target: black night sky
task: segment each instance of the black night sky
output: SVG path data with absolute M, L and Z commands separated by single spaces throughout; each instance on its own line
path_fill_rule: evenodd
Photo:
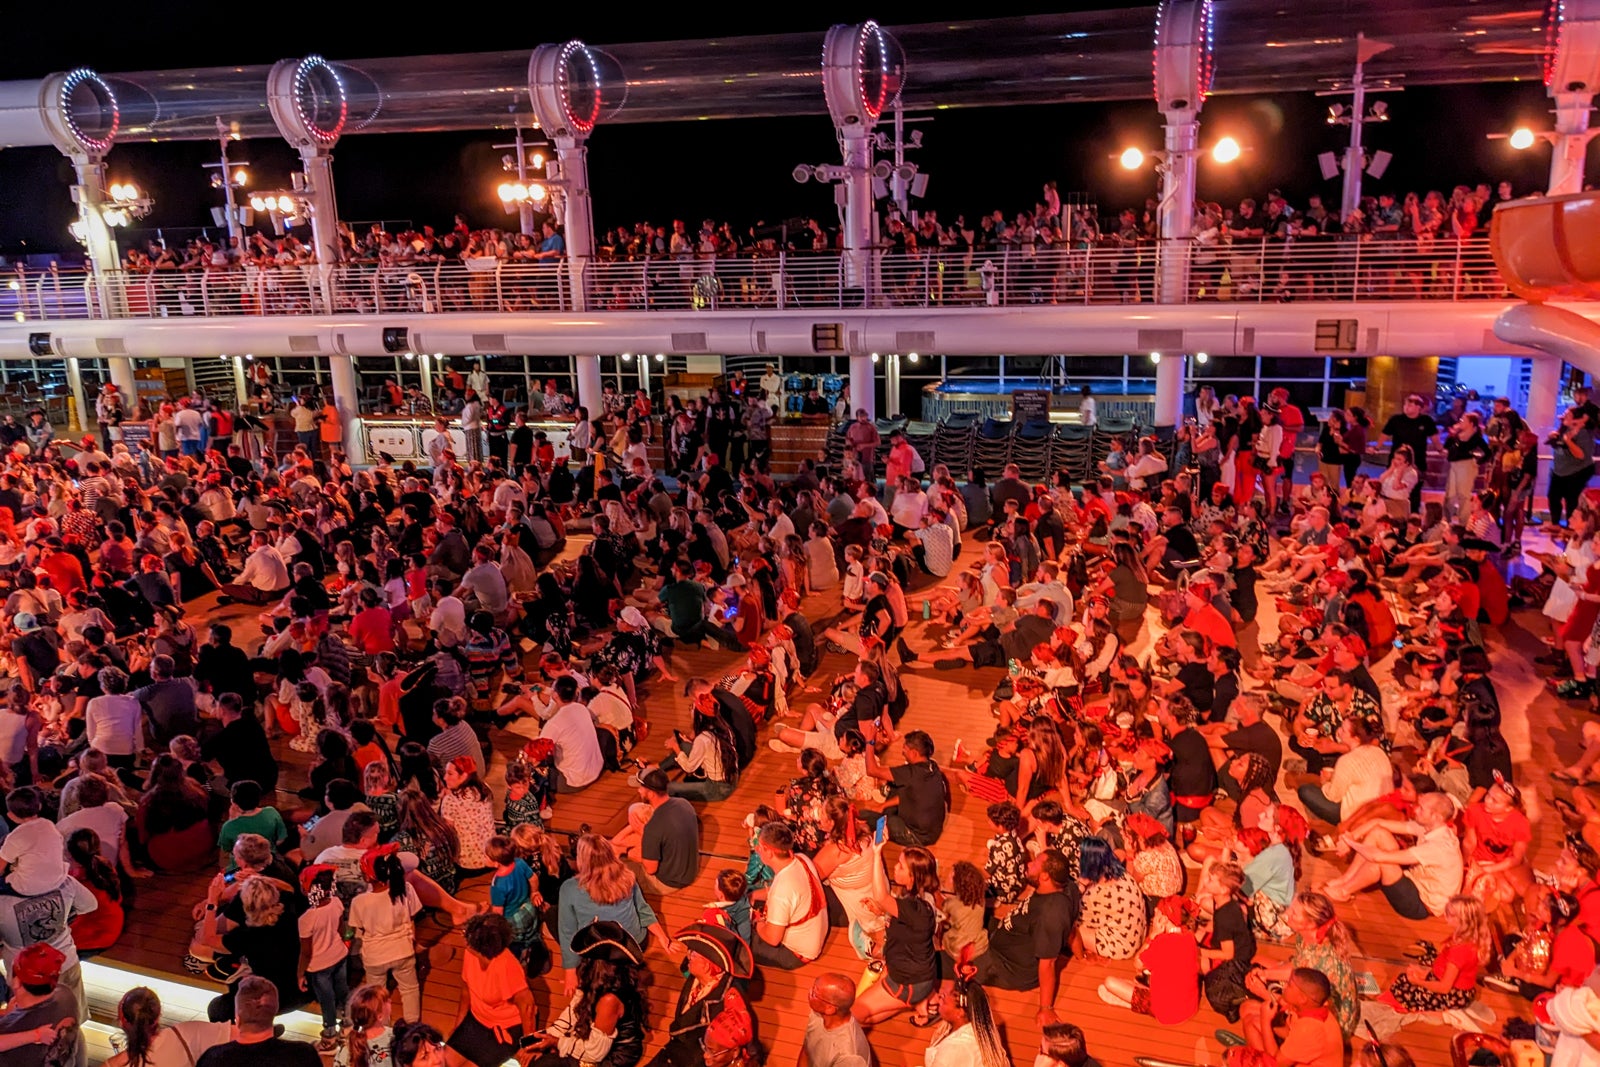
M 924 6 L 767 5 L 725 15 L 678 5 L 564 15 L 539 7 L 541 17 L 512 28 L 494 16 L 494 5 L 416 17 L 393 5 L 346 5 L 322 16 L 319 5 L 301 6 L 283 33 L 255 29 L 278 19 L 267 9 L 201 9 L 167 0 L 145 0 L 132 18 L 125 2 L 103 21 L 72 11 L 73 26 L 104 25 L 88 39 L 38 7 L 8 24 L 6 78 L 30 78 L 80 65 L 111 71 L 263 63 L 316 50 L 335 58 L 507 50 L 576 36 L 598 42 L 666 40 L 718 34 L 816 31 L 819 43 L 827 25 L 872 17 L 889 24 L 972 13 Z M 838 160 L 829 120 L 816 115 L 790 119 L 606 126 L 591 139 L 590 166 L 597 227 L 709 217 L 743 226 L 809 213 L 833 224 L 832 196 L 826 187 L 795 184 L 788 175 L 795 164 Z M 1124 145 L 1158 146 L 1160 120 L 1149 97 L 1122 103 L 941 111 L 923 130 L 927 146 L 913 157 L 932 180 L 925 202 L 946 217 L 1031 208 L 1043 181 L 1054 178 L 1063 192 L 1086 191 L 1107 211 L 1153 195 L 1154 175 L 1127 175 L 1111 157 Z M 1549 103 L 1536 79 L 1528 83 L 1415 88 L 1391 99 L 1392 122 L 1370 129 L 1367 146 L 1395 153 L 1389 173 L 1368 189 L 1421 190 L 1509 178 L 1520 192 L 1543 184 L 1548 152 L 1513 153 L 1484 135 L 1520 124 L 1547 126 Z M 501 174 L 494 130 L 477 133 L 346 137 L 334 152 L 341 216 L 350 221 L 397 220 L 446 225 L 459 210 L 475 225 L 515 225 L 494 196 Z M 1317 191 L 1336 204 L 1338 183 L 1320 180 L 1314 155 L 1339 148 L 1348 131 L 1323 123 L 1326 101 L 1304 92 L 1268 97 L 1217 96 L 1202 115 L 1202 144 L 1229 133 L 1247 147 L 1242 161 L 1228 169 L 1202 164 L 1199 194 L 1228 204 L 1280 187 L 1295 205 Z M 69 166 L 53 148 L 0 150 L 0 251 L 70 251 Z M 111 177 L 136 180 L 158 199 L 148 224 L 183 234 L 209 222 L 209 208 L 220 201 L 200 164 L 216 157 L 209 143 L 119 144 L 108 160 Z M 255 140 L 238 146 L 262 183 L 283 182 L 295 165 L 295 154 L 279 140 Z M 985 14 L 1027 14 L 1004 5 Z

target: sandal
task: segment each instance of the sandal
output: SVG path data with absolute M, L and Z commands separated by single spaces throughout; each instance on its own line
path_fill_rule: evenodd
M 941 1020 L 937 1014 L 927 1014 L 921 1011 L 914 1012 L 910 1020 L 913 1026 L 920 1028 L 925 1028 L 930 1027 L 938 1023 Z
M 1244 1046 L 1248 1043 L 1245 1038 L 1238 1034 L 1226 1029 L 1217 1029 L 1214 1035 L 1219 1044 L 1225 1049 Z

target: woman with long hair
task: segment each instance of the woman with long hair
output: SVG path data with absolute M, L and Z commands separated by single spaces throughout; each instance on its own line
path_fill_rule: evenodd
M 1099 591 L 1112 598 L 1114 622 L 1121 640 L 1125 643 L 1136 637 L 1142 627 L 1149 600 L 1149 579 L 1138 550 L 1127 541 L 1117 541 L 1112 548 L 1113 566 Z
M 117 941 L 123 931 L 125 918 L 120 878 L 116 869 L 102 854 L 100 837 L 96 831 L 87 827 L 73 832 L 67 840 L 69 873 L 88 889 L 98 905 L 94 911 L 76 914 L 70 923 L 73 942 L 80 953 L 107 949 Z
M 879 862 L 871 846 L 872 832 L 851 801 L 842 795 L 833 795 L 823 801 L 818 823 L 824 838 L 814 858 L 814 866 L 820 879 L 837 900 L 847 919 L 848 934 L 852 947 L 860 959 L 869 959 L 872 942 L 884 926 L 884 916 L 869 903 L 873 875 L 872 864 Z
M 571 945 L 578 931 L 596 921 L 616 922 L 641 944 L 648 933 L 664 951 L 670 948 L 670 942 L 655 913 L 646 900 L 633 873 L 623 861 L 609 840 L 596 834 L 586 833 L 579 836 L 576 847 L 575 875 L 562 884 L 558 896 L 557 932 L 565 975 L 565 988 L 569 996 L 577 989 L 579 956 Z
M 1012 1067 L 1009 1052 L 991 1009 L 984 988 L 973 978 L 960 976 L 939 996 L 937 1016 L 942 1024 L 924 1053 L 923 1062 L 928 1067 L 936 1067 L 947 1063 L 957 1067 L 975 1064 L 979 1067 Z
M 1492 965 L 1496 957 L 1493 941 L 1493 928 L 1483 903 L 1472 896 L 1456 895 L 1446 905 L 1443 916 L 1451 933 L 1437 949 L 1425 942 L 1421 962 L 1407 967 L 1393 982 L 1380 1001 L 1403 1013 L 1433 1013 L 1469 1007 L 1475 998 L 1478 972 Z
M 481 779 L 474 758 L 470 756 L 457 756 L 444 769 L 445 789 L 439 800 L 439 816 L 455 828 L 460 846 L 457 862 L 461 876 L 470 877 L 494 866 L 486 853 L 486 846 L 494 831 L 493 794 Z
M 152 865 L 163 871 L 181 871 L 201 869 L 214 861 L 217 836 L 210 823 L 210 799 L 205 790 L 188 775 L 182 762 L 169 753 L 159 753 L 152 762 L 146 788 L 138 803 L 135 818 L 139 839 L 144 842 Z
M 127 990 L 118 1003 L 117 1024 L 124 1036 L 124 1048 L 106 1061 L 106 1067 L 163 1067 L 167 1064 L 195 1062 L 206 1050 L 232 1041 L 232 1021 L 185 1021 L 166 1026 L 161 1026 L 162 1006 L 157 994 L 147 987 L 139 986 Z
M 598 922 L 579 932 L 576 950 L 581 959 L 578 970 L 580 989 L 544 1033 L 535 1047 L 544 1053 L 532 1061 L 531 1067 L 632 1067 L 642 1058 L 647 1008 L 643 987 L 643 951 L 637 941 L 616 923 Z
M 411 785 L 400 790 L 398 829 L 392 840 L 401 850 L 415 854 L 419 860 L 419 870 L 449 893 L 455 892 L 461 847 L 459 837 L 454 827 L 440 817 L 436 809 L 423 792 Z
M 389 1061 L 395 1034 L 391 1025 L 391 998 L 385 985 L 366 984 L 353 991 L 348 999 L 345 1016 L 349 1026 L 334 1056 L 334 1067 L 383 1067 Z
M 886 875 L 882 855 L 883 842 L 874 840 L 873 849 L 871 900 L 888 919 L 882 951 L 884 977 L 857 997 L 851 1012 L 863 1026 L 871 1026 L 928 1000 L 939 984 L 939 960 L 935 937 L 938 912 L 935 897 L 939 890 L 937 861 L 929 850 L 915 846 L 904 848 L 895 863 L 892 875 Z M 926 1026 L 933 1020 L 921 1010 L 912 1021 Z
M 722 800 L 729 796 L 737 783 L 739 763 L 736 743 L 731 730 L 719 711 L 716 697 L 708 691 L 697 696 L 693 708 L 692 725 L 693 737 L 686 752 L 678 736 L 669 737 L 667 744 L 672 753 L 661 764 L 664 770 L 681 769 L 686 773 L 682 780 L 668 782 L 669 795 L 696 800 Z
M 1360 1022 L 1360 1004 L 1353 963 L 1354 944 L 1348 929 L 1337 916 L 1332 901 L 1319 892 L 1307 890 L 1297 895 L 1284 914 L 1284 921 L 1292 932 L 1293 955 L 1283 963 L 1253 967 L 1245 978 L 1246 989 L 1258 999 L 1247 999 L 1241 1006 L 1241 1016 L 1247 1029 L 1251 1026 L 1250 1016 L 1258 1016 L 1258 1023 L 1267 1024 L 1271 1020 L 1262 1020 L 1269 983 L 1286 981 L 1295 968 L 1304 967 L 1321 972 L 1328 978 L 1330 987 L 1329 1008 L 1339 1020 L 1341 1030 L 1348 1036 L 1353 1035 Z
M 214 591 L 221 585 L 210 566 L 197 552 L 186 533 L 175 530 L 169 537 L 171 550 L 165 557 L 164 564 L 174 592 L 179 602 L 187 602 Z
M 1067 767 L 1067 752 L 1055 722 L 1041 715 L 1028 725 L 1026 742 L 1018 754 L 1017 790 L 1013 799 L 1024 817 L 1029 815 L 1038 801 L 1051 794 L 1060 794 Z
M 423 744 L 413 741 L 405 741 L 397 749 L 398 770 L 395 777 L 397 785 L 402 789 L 411 788 L 418 790 L 431 801 L 437 802 L 443 789 L 443 778 L 431 755 Z

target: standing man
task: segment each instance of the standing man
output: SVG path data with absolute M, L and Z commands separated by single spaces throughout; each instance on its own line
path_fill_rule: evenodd
M 855 996 L 855 983 L 842 975 L 828 972 L 814 981 L 808 993 L 807 1002 L 810 1012 L 804 1033 L 798 1067 L 871 1067 L 872 1050 L 864 1030 L 851 1012 Z
M 1416 393 L 1405 397 L 1402 412 L 1393 416 L 1384 424 L 1382 434 L 1390 439 L 1391 453 L 1402 446 L 1410 446 L 1419 476 L 1410 496 L 1410 512 L 1420 511 L 1422 487 L 1427 471 L 1428 444 L 1438 433 L 1438 427 L 1432 415 L 1427 412 L 1423 398 Z
M 1280 386 L 1269 393 L 1269 402 L 1277 407 L 1279 424 L 1282 430 L 1279 458 L 1283 489 L 1280 494 L 1279 512 L 1290 512 L 1294 469 L 1294 458 L 1300 432 L 1304 429 L 1306 422 L 1303 410 L 1291 402 L 1289 391 Z
M 845 433 L 847 443 L 857 454 L 864 478 L 869 484 L 875 481 L 876 454 L 881 442 L 881 436 L 874 422 L 863 407 L 856 410 L 856 419 L 847 429 Z
M 316 429 L 319 415 L 307 402 L 305 397 L 297 396 L 290 412 L 297 440 L 309 455 L 316 456 Z M 176 414 L 173 419 L 176 423 Z
M 483 405 L 478 393 L 470 387 L 466 390 L 465 399 L 461 413 L 461 423 L 466 442 L 466 459 L 469 464 L 482 462 L 483 456 Z
M 194 408 L 187 397 L 179 400 L 179 406 L 173 417 L 175 434 L 182 456 L 198 456 L 202 454 L 204 430 L 204 416 Z

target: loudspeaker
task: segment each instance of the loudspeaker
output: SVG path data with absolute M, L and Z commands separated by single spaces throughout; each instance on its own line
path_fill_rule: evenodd
M 1380 150 L 1373 153 L 1365 173 L 1375 179 L 1381 179 L 1392 160 L 1392 153 Z
M 382 345 L 385 351 L 391 353 L 400 353 L 409 351 L 410 347 L 407 328 L 399 327 L 387 327 L 382 329 Z
M 45 332 L 39 333 L 30 333 L 28 337 L 28 348 L 31 354 L 36 357 L 47 357 L 55 355 L 50 333 Z
M 1338 159 L 1333 152 L 1323 152 L 1318 154 L 1317 159 L 1323 180 L 1332 180 L 1339 176 L 1339 166 Z

